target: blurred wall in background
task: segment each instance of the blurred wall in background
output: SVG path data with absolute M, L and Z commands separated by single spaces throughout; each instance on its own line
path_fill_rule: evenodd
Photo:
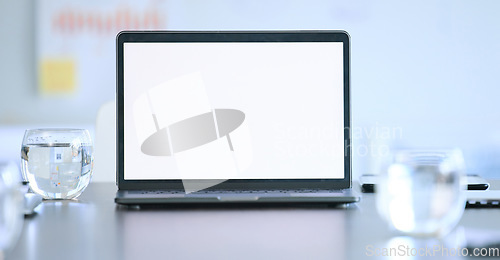
M 228 0 L 208 1 L 201 0 L 175 1 L 150 0 L 143 5 L 161 5 L 166 11 L 164 29 L 346 29 L 351 35 L 351 60 L 353 139 L 353 170 L 355 177 L 365 172 L 378 172 L 381 159 L 386 156 L 388 147 L 459 147 L 463 149 L 469 171 L 489 177 L 500 177 L 500 104 L 497 100 L 500 96 L 500 30 L 499 1 L 429 1 L 331 1 L 323 0 L 309 1 L 273 0 L 232 1 Z M 102 41 L 106 53 L 94 71 L 87 71 L 88 75 L 96 75 L 90 83 L 83 83 L 70 98 L 60 95 L 46 95 L 40 92 L 38 68 L 40 41 L 36 35 L 43 1 L 25 0 L 10 1 L 0 0 L 0 126 L 50 124 L 93 124 L 99 107 L 106 101 L 114 99 L 115 85 L 115 67 L 114 52 L 114 35 Z M 114 5 L 131 5 L 134 1 L 114 1 Z M 99 5 L 101 1 L 84 1 L 89 5 Z M 82 1 L 66 1 L 69 7 Z

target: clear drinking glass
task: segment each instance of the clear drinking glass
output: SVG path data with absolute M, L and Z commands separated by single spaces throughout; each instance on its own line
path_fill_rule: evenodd
M 89 183 L 91 178 L 93 165 L 93 147 L 89 132 L 83 129 L 32 129 L 25 132 L 21 153 L 22 169 L 23 177 L 27 180 L 32 191 L 42 196 L 46 199 L 69 199 L 74 198 L 80 195 Z
M 379 213 L 389 224 L 393 228 L 407 234 L 419 236 L 445 235 L 458 223 L 464 211 L 466 198 L 466 185 L 463 178 L 465 170 L 464 160 L 461 151 L 457 149 L 451 150 L 404 150 L 395 152 L 393 161 L 381 175 L 379 184 L 376 188 L 377 206 Z
M 21 233 L 24 219 L 23 208 L 23 197 L 20 189 L 21 183 L 19 176 L 19 170 L 15 165 L 7 164 L 5 165 L 0 165 L 0 259 L 8 258 L 8 253 L 15 245 Z

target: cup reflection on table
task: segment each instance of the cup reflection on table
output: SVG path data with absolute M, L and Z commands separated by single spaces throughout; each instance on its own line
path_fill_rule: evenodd
M 465 207 L 466 185 L 464 181 L 465 166 L 462 154 L 458 148 L 450 150 L 401 150 L 393 153 L 393 161 L 389 165 L 386 170 L 381 173 L 379 183 L 376 187 L 377 209 L 382 218 L 386 220 L 390 227 L 405 234 L 417 236 L 443 236 L 450 232 L 460 220 Z

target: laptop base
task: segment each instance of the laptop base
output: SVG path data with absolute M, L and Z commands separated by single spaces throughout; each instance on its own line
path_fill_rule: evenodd
M 154 191 L 138 190 L 132 191 L 118 190 L 116 196 L 115 203 L 125 205 L 135 205 L 160 204 L 167 205 L 210 204 L 291 204 L 338 204 L 358 202 L 361 198 L 350 189 L 345 190 L 300 192 L 292 191 L 274 191 L 230 192 L 201 192 L 186 194 L 179 191 Z

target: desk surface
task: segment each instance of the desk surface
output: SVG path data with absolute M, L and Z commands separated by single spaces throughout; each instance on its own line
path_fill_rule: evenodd
M 361 202 L 342 208 L 232 208 L 150 209 L 144 210 L 130 209 L 115 205 L 114 200 L 116 189 L 113 183 L 92 183 L 78 200 L 64 201 L 46 201 L 37 209 L 38 214 L 25 219 L 22 236 L 8 259 L 188 259 L 354 259 L 366 257 L 367 247 L 380 248 L 402 244 L 418 247 L 443 243 L 449 247 L 458 246 L 463 240 L 462 231 L 471 228 L 490 229 L 499 227 L 500 209 L 467 209 L 458 227 L 444 242 L 433 239 L 418 240 L 394 236 L 377 214 L 373 194 L 363 194 Z

